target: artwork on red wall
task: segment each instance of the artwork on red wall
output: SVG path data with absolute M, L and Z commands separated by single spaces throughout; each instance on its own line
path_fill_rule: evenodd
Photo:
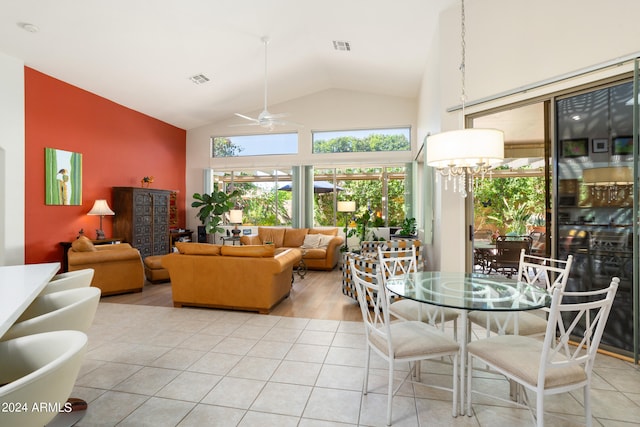
M 50 205 L 82 205 L 82 154 L 53 148 L 45 148 L 45 204 Z

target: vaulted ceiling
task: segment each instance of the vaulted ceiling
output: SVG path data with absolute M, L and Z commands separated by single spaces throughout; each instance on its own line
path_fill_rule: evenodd
M 290 0 L 55 0 L 0 0 L 0 52 L 21 59 L 29 67 L 148 115 L 185 129 L 231 118 L 234 112 L 246 114 L 263 109 L 264 47 L 260 38 L 268 35 L 268 102 L 272 105 L 331 88 L 338 88 L 412 98 L 417 96 L 430 47 L 437 33 L 438 17 L 442 10 L 455 4 L 455 0 L 330 0 L 312 1 Z M 335 50 L 333 41 L 347 41 L 351 51 Z M 189 77 L 202 74 L 210 80 L 196 85 Z

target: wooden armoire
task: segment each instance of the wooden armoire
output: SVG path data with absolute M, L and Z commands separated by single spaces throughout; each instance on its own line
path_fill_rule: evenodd
M 143 258 L 153 255 L 162 255 L 170 252 L 170 237 L 169 212 L 171 191 L 155 189 L 132 187 L 113 187 L 113 209 L 115 213 L 113 234 L 124 239 L 128 243 L 139 250 Z

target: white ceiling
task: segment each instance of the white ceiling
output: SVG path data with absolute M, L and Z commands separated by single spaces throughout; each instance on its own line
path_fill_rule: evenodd
M 456 0 L 183 0 L 0 0 L 0 52 L 22 59 L 27 66 L 128 107 L 184 129 L 189 129 L 228 118 L 235 112 L 247 114 L 262 110 L 263 101 L 264 53 L 261 36 L 269 36 L 269 106 L 330 88 L 338 88 L 412 98 L 417 96 L 440 12 L 455 4 Z M 350 41 L 351 53 L 333 50 L 333 40 Z M 195 85 L 188 78 L 201 72 L 211 79 L 207 84 Z M 29 23 L 38 27 L 39 32 L 26 32 L 18 23 Z

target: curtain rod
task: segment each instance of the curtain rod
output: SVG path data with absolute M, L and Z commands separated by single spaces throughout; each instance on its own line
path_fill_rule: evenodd
M 465 108 L 468 107 L 481 104 L 499 99 L 519 93 L 521 93 L 566 80 L 584 75 L 595 71 L 599 71 L 608 68 L 622 65 L 627 62 L 640 58 L 640 52 L 620 57 L 598 64 L 585 68 L 533 83 L 493 95 L 482 98 L 469 102 L 465 102 Z M 462 109 L 462 104 L 447 108 L 446 112 L 452 112 L 457 111 Z

